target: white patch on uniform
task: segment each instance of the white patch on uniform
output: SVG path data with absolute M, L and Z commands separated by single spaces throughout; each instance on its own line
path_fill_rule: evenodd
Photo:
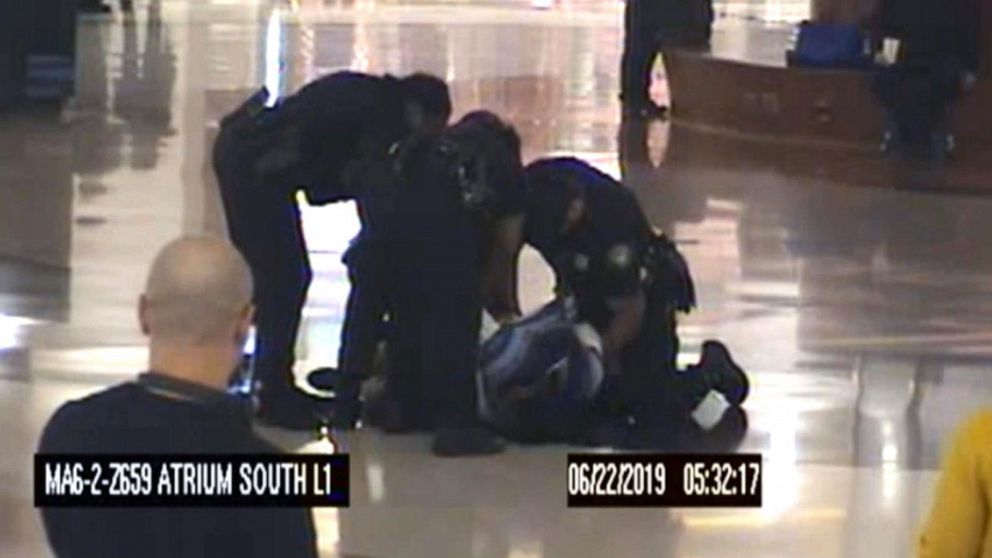
M 722 418 L 724 414 L 730 406 L 723 394 L 715 390 L 711 390 L 700 402 L 691 414 L 695 422 L 704 430 L 709 431 L 717 425 Z
M 576 254 L 573 259 L 573 265 L 577 271 L 588 271 L 590 262 L 589 257 L 584 254 Z

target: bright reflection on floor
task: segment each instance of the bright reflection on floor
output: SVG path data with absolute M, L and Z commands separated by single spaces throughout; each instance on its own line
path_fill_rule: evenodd
M 315 525 L 319 525 L 320 531 L 318 539 L 318 550 L 321 556 L 338 556 L 340 536 L 339 521 L 339 510 L 332 508 L 314 508 L 313 513 L 313 520 Z
M 767 451 L 763 452 L 764 457 L 762 515 L 766 517 L 775 518 L 788 512 L 796 502 L 799 495 L 800 484 L 800 476 L 797 469 L 797 434 L 800 424 L 800 418 L 797 412 L 784 411 L 771 413 L 767 416 L 769 438 Z

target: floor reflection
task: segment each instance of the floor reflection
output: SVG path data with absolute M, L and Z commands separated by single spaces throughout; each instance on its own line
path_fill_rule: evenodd
M 694 265 L 701 287 L 701 312 L 686 323 L 693 339 L 716 336 L 732 340 L 731 346 L 756 348 L 747 358 L 763 389 L 753 407 L 751 447 L 775 453 L 776 439 L 800 437 L 803 461 L 826 461 L 863 466 L 936 467 L 941 442 L 951 424 L 990 399 L 989 387 L 976 385 L 957 408 L 945 410 L 956 417 L 940 426 L 921 418 L 937 401 L 948 369 L 963 365 L 988 370 L 988 286 L 992 271 L 981 231 L 988 227 L 982 217 L 989 208 L 987 199 L 847 186 L 748 163 L 754 159 L 706 136 L 660 124 L 622 123 L 619 138 L 619 170 L 642 201 L 654 224 L 673 232 Z M 705 164 L 699 162 L 697 146 L 708 151 Z M 779 150 L 779 157 L 790 158 L 790 151 Z
M 176 133 L 172 126 L 172 97 L 177 76 L 176 58 L 172 48 L 168 25 L 161 17 L 161 0 L 153 0 L 147 5 L 143 48 L 138 48 L 139 34 L 138 23 L 133 13 L 125 14 L 123 24 L 123 52 L 121 73 L 114 86 L 115 91 L 113 114 L 124 123 L 131 143 L 130 165 L 135 169 L 151 169 L 157 166 L 161 140 Z

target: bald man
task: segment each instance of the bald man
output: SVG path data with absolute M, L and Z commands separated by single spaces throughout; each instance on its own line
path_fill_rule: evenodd
M 43 432 L 38 453 L 161 454 L 240 453 L 248 454 L 279 452 L 251 431 L 248 411 L 241 402 L 223 391 L 238 362 L 253 317 L 251 274 L 244 260 L 232 246 L 219 239 L 186 237 L 170 243 L 156 257 L 138 305 L 139 326 L 150 339 L 149 370 L 131 381 L 76 401 L 67 402 L 55 413 Z M 317 555 L 312 517 L 308 509 L 108 508 L 46 508 L 41 511 L 50 544 L 57 557 L 142 557 L 272 556 L 313 557 Z

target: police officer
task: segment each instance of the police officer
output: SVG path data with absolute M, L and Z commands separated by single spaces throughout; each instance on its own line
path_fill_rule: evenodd
M 536 248 L 554 269 L 559 291 L 575 299 L 580 320 L 590 323 L 600 333 L 608 377 L 600 394 L 592 427 L 613 421 L 625 423 L 632 418 L 640 435 L 651 444 L 670 444 L 702 398 L 714 389 L 722 393 L 730 404 L 738 405 L 746 398 L 750 384 L 723 344 L 713 341 L 704 342 L 701 363 L 682 373 L 676 367 L 679 343 L 676 331 L 676 312 L 688 312 L 695 304 L 695 293 L 686 263 L 669 240 L 652 229 L 631 191 L 586 163 L 570 157 L 538 160 L 526 168 L 528 195 L 525 229 L 527 242 Z
M 400 144 L 394 143 L 388 150 L 374 150 L 352 165 L 348 173 L 349 191 L 354 193 L 362 228 L 342 258 L 348 269 L 350 288 L 342 329 L 338 369 L 323 369 L 311 374 L 309 380 L 313 386 L 335 392 L 333 424 L 338 428 L 347 429 L 355 427 L 361 411 L 359 396 L 362 381 L 370 376 L 379 344 L 386 338 L 394 281 L 387 263 L 392 256 L 389 247 L 391 214 L 394 210 L 397 184 L 393 166 L 395 151 Z M 448 87 L 439 80 L 424 77 L 416 82 L 418 103 L 409 105 L 408 119 L 418 134 L 440 134 L 450 119 L 452 107 Z
M 475 113 L 467 116 L 440 136 L 416 137 L 399 146 L 394 159 L 400 185 L 396 191 L 395 211 L 390 217 L 390 276 L 397 278 L 391 317 L 394 335 L 389 341 L 389 360 L 386 392 L 370 422 L 389 431 L 434 430 L 433 453 L 444 456 L 491 454 L 502 450 L 503 445 L 479 424 L 476 382 L 478 340 L 483 305 L 508 318 L 517 312 L 512 279 L 514 257 L 523 241 L 523 187 L 518 138 L 512 128 L 490 113 Z
M 708 44 L 713 16 L 711 0 L 626 0 L 624 19 L 624 46 L 621 63 L 621 97 L 626 115 L 645 118 L 664 116 L 667 112 L 667 107 L 660 107 L 651 100 L 649 94 L 652 68 L 655 58 L 663 47 L 674 46 L 702 46 Z
M 401 288 L 396 282 L 404 280 L 389 264 L 406 256 L 398 247 L 397 236 L 397 198 L 402 179 L 398 174 L 400 160 L 409 157 L 410 144 L 396 144 L 387 157 L 368 158 L 355 168 L 354 178 L 363 229 L 345 256 L 353 283 L 343 330 L 340 374 L 332 370 L 311 375 L 310 383 L 320 388 L 335 390 L 334 422 L 338 428 L 354 428 L 362 407 L 359 396 L 361 382 L 369 376 L 379 343 L 396 330 L 391 310 Z M 519 137 L 514 128 L 489 111 L 476 111 L 466 115 L 445 133 L 445 143 L 457 160 L 475 162 L 464 167 L 485 177 L 486 188 L 496 187 L 485 195 L 481 186 L 476 195 L 488 198 L 479 207 L 485 206 L 481 239 L 484 269 L 481 288 L 484 303 L 491 314 L 504 321 L 520 315 L 516 296 L 516 255 L 523 243 L 523 185 Z M 398 372 L 404 366 L 397 364 L 392 369 L 389 395 L 372 402 L 366 413 L 370 422 L 389 431 L 405 431 L 425 426 L 426 419 L 415 417 L 423 386 L 416 374 Z M 401 360 L 398 355 L 418 351 L 419 347 L 395 348 L 404 341 L 416 345 L 416 340 L 400 336 L 385 345 L 394 362 Z M 430 127 L 421 127 L 423 134 L 443 129 L 443 119 L 435 118 Z M 431 112 L 438 117 L 450 110 L 450 103 Z M 462 182 L 482 183 L 468 176 L 460 178 Z
M 295 198 L 301 189 L 312 206 L 355 198 L 348 179 L 352 163 L 387 148 L 412 130 L 428 123 L 429 107 L 437 105 L 433 98 L 439 89 L 446 95 L 446 86 L 436 78 L 418 73 L 403 79 L 341 71 L 316 80 L 273 108 L 264 90 L 224 119 L 214 150 L 214 162 L 231 239 L 247 258 L 256 282 L 256 350 L 254 361 L 255 376 L 261 383 L 259 416 L 271 424 L 303 430 L 314 426 L 316 402 L 295 389 L 292 375 L 293 351 L 306 294 L 312 275 Z
M 448 131 L 448 137 L 474 160 L 479 176 L 468 178 L 467 183 L 474 184 L 479 191 L 476 195 L 483 222 L 483 256 L 484 260 L 483 299 L 486 310 L 497 322 L 504 323 L 518 318 L 521 314 L 517 288 L 518 254 L 524 243 L 524 215 L 526 191 L 524 180 L 520 138 L 515 128 L 492 111 L 478 110 L 466 114 Z

